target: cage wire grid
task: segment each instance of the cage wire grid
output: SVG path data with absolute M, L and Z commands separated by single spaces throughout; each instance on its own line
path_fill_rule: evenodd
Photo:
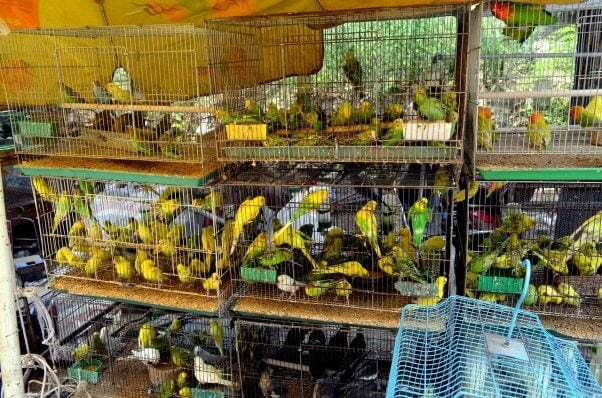
M 196 354 L 221 371 L 223 379 L 231 382 L 233 374 L 232 352 L 234 335 L 227 319 L 208 318 L 184 313 L 118 303 L 105 300 L 56 293 L 52 300 L 53 316 L 60 343 L 58 360 L 55 364 L 61 374 L 77 378 L 72 369 L 79 364 L 97 360 L 101 362 L 100 374 L 96 382 L 87 379 L 91 375 L 83 373 L 78 377 L 89 381 L 88 392 L 95 396 L 139 397 L 148 393 L 178 394 L 184 385 L 193 389 L 193 394 L 207 394 L 212 392 L 218 396 L 233 396 L 233 387 L 212 383 L 201 383 L 203 370 L 192 365 L 192 359 Z M 155 332 L 155 336 L 151 341 L 151 347 L 147 347 L 145 355 L 139 344 L 139 331 L 147 323 Z M 223 334 L 223 356 L 219 351 L 210 331 L 212 321 L 218 322 Z M 155 350 L 160 356 L 151 355 L 149 350 Z
M 495 131 L 490 131 L 486 122 L 475 123 L 474 131 L 477 145 L 477 165 L 483 166 L 516 164 L 526 160 L 531 167 L 545 157 L 541 167 L 596 167 L 602 154 L 600 123 L 589 124 L 570 116 L 572 107 L 577 106 L 586 107 L 602 94 L 602 83 L 599 60 L 602 48 L 594 43 L 599 40 L 602 29 L 602 16 L 598 10 L 590 11 L 591 5 L 587 3 L 546 7 L 551 13 L 549 17 L 543 16 L 531 25 L 523 28 L 532 32 L 522 44 L 508 37 L 509 28 L 501 21 L 492 16 L 493 9 L 485 6 L 481 31 L 480 64 L 478 105 L 491 111 Z M 529 129 L 531 115 L 536 112 L 542 114 L 550 129 L 549 133 L 538 134 L 539 128 Z M 536 155 L 521 159 L 525 155 Z
M 204 30 L 193 26 L 164 25 L 160 26 L 131 26 L 22 30 L 17 30 L 0 40 L 0 51 L 6 61 L 1 66 L 5 97 L 11 110 L 16 110 L 13 125 L 17 155 L 44 155 L 204 163 L 215 159 L 214 133 L 211 123 L 211 100 L 207 97 L 208 89 L 206 58 L 203 44 Z
M 220 201 L 219 192 L 213 187 L 194 188 L 131 183 L 103 180 L 85 180 L 33 177 L 32 181 L 41 236 L 42 249 L 48 275 L 55 280 L 76 280 L 91 288 L 99 282 L 105 283 L 106 293 L 137 287 L 145 287 L 133 294 L 138 301 L 153 303 L 159 295 L 167 300 L 174 292 L 189 295 L 191 301 L 200 300 L 204 297 L 225 301 L 230 290 L 230 273 L 221 249 L 221 235 L 223 220 L 216 211 Z M 175 302 L 170 305 L 176 307 L 179 303 Z
M 462 154 L 462 129 L 452 112 L 464 110 L 464 93 L 461 81 L 466 56 L 457 52 L 458 44 L 467 34 L 458 28 L 455 18 L 468 10 L 463 4 L 423 8 L 411 7 L 389 10 L 247 18 L 207 21 L 209 70 L 212 92 L 223 97 L 216 105 L 217 115 L 226 126 L 218 134 L 218 159 L 225 161 L 286 161 L 423 162 L 458 163 Z M 441 106 L 444 114 L 433 118 L 437 123 L 418 122 L 413 92 L 419 86 L 423 87 L 431 98 L 439 101 L 443 93 L 450 96 L 449 106 Z M 394 119 L 404 119 L 404 140 L 400 139 L 392 127 Z M 373 117 L 378 117 L 381 122 L 372 122 Z
M 557 396 L 578 397 L 600 397 L 602 392 L 574 343 L 551 336 L 543 327 L 536 315 L 524 310 L 519 310 L 515 330 L 510 338 L 524 345 L 528 358 L 524 360 L 491 353 L 485 339 L 486 334 L 506 336 L 515 309 L 460 296 L 452 296 L 433 307 L 407 307 L 403 310 L 400 327 L 396 338 L 392 369 L 387 389 L 387 397 L 412 397 L 435 396 L 458 397 L 462 396 L 483 397 L 553 397 Z
M 368 396 L 384 396 L 384 388 L 391 363 L 391 357 L 394 341 L 395 331 L 390 329 L 381 329 L 373 327 L 361 327 L 306 323 L 268 322 L 252 319 L 239 319 L 235 321 L 237 358 L 241 375 L 243 396 L 252 398 L 267 396 L 271 393 L 287 396 L 304 397 L 321 396 L 328 393 L 332 396 L 354 396 L 353 394 L 374 394 Z
M 532 286 L 526 302 L 526 308 L 538 314 L 593 319 L 601 319 L 600 295 L 602 287 L 600 239 L 602 185 L 597 183 L 525 183 L 507 183 L 489 199 L 477 194 L 469 204 L 470 230 L 469 249 L 474 251 L 468 264 L 466 284 L 468 294 L 484 300 L 514 305 L 518 298 L 523 281 L 524 268 L 517 264 L 524 259 L 530 259 L 535 268 L 530 281 Z M 587 222 L 587 227 L 580 229 Z
M 240 207 L 253 207 L 254 218 L 245 225 L 230 260 L 234 267 L 232 276 L 238 297 L 267 299 L 273 302 L 328 305 L 351 311 L 357 308 L 398 312 L 402 306 L 421 296 L 436 296 L 438 292 L 434 284 L 437 277 L 447 274 L 449 266 L 448 245 L 453 215 L 449 210 L 449 200 L 455 191 L 448 173 L 446 182 L 435 188 L 434 175 L 447 168 L 417 169 L 409 165 L 405 170 L 389 165 L 373 165 L 369 166 L 346 164 L 318 166 L 275 163 L 252 167 L 230 176 L 218 185 L 223 191 L 225 225 L 236 220 Z M 412 242 L 408 210 L 421 197 L 428 198 L 430 219 L 425 228 L 424 250 L 420 251 Z M 361 235 L 355 216 L 373 200 L 375 224 L 369 229 L 377 232 L 379 255 Z M 315 209 L 300 216 L 308 195 L 322 195 L 322 201 Z M 391 262 L 393 269 L 386 267 Z

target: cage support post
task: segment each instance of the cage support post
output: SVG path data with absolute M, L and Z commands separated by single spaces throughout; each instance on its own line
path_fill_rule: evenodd
M 0 247 L 0 316 L 2 320 L 0 324 L 0 364 L 2 372 L 2 379 L 3 397 L 10 398 L 24 398 L 25 394 L 20 352 L 19 333 L 16 313 L 17 309 L 15 295 L 15 272 L 8 233 L 3 184 L 0 177 L 0 239 L 2 243 Z

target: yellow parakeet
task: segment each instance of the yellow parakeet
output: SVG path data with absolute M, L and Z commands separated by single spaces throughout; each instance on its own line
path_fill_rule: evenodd
M 378 242 L 378 229 L 375 212 L 377 205 L 376 201 L 370 200 L 355 214 L 355 222 L 362 234 L 368 241 L 374 250 L 378 257 L 382 257 L 381 252 Z
M 233 224 L 233 239 L 232 246 L 230 250 L 230 255 L 234 255 L 235 248 L 242 232 L 244 225 L 253 221 L 259 214 L 265 203 L 265 197 L 260 195 L 250 199 L 243 201 L 236 212 Z

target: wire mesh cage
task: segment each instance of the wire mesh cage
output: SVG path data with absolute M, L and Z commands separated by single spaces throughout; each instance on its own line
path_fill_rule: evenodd
M 212 187 L 193 188 L 96 180 L 32 177 L 41 234 L 43 254 L 46 261 L 47 274 L 53 278 L 52 285 L 58 289 L 85 291 L 89 294 L 200 311 L 215 312 L 228 296 L 231 289 L 229 268 L 221 255 L 221 219 L 215 211 L 221 200 L 220 192 Z
M 475 129 L 478 167 L 508 167 L 508 163 L 520 167 L 543 168 L 576 167 L 599 167 L 602 153 L 602 101 L 601 48 L 602 15 L 598 6 L 591 2 L 569 5 L 526 5 L 518 3 L 495 1 L 485 7 L 482 30 L 478 103 L 479 107 Z
M 387 389 L 387 397 L 507 397 L 551 397 L 555 396 L 578 397 L 602 397 L 602 390 L 593 377 L 575 344 L 552 336 L 543 328 L 537 316 L 527 311 L 519 310 L 516 316 L 516 323 L 508 339 L 509 349 L 504 346 L 516 310 L 504 306 L 459 296 L 451 296 L 435 307 L 405 308 L 402 314 L 401 324 L 395 343 L 392 368 Z
M 17 154 L 55 155 L 60 156 L 191 162 L 204 162 L 215 159 L 215 141 L 212 127 L 210 102 L 206 96 L 209 90 L 202 29 L 183 25 L 163 25 L 159 26 L 95 27 L 28 30 L 17 30 L 0 40 L 0 77 L 4 86 L 3 94 L 10 109 L 17 111 L 13 116 L 15 128 L 13 132 Z
M 87 391 L 93 396 L 131 397 L 152 396 L 160 397 L 183 396 L 197 397 L 210 395 L 215 397 L 234 396 L 233 366 L 231 352 L 233 345 L 233 330 L 227 321 L 184 313 L 116 303 L 104 300 L 59 294 L 54 296 L 51 303 L 55 328 L 60 344 L 56 347 L 57 356 L 55 365 L 65 376 L 88 382 Z
M 235 324 L 236 330 L 236 349 L 243 395 L 248 398 L 256 398 L 274 396 L 307 397 L 350 397 L 354 396 L 383 397 L 386 380 L 391 364 L 391 354 L 393 350 L 395 331 L 387 329 L 354 327 L 304 323 L 290 323 L 264 322 L 257 320 L 237 320 Z
M 524 283 L 524 268 L 518 264 L 522 259 L 528 259 L 535 265 L 525 304 L 529 310 L 542 314 L 589 318 L 602 318 L 602 255 L 600 251 L 602 218 L 602 184 L 538 183 L 506 183 L 488 198 L 484 190 L 474 197 L 470 205 L 470 249 L 474 251 L 468 264 L 466 284 L 468 294 L 484 300 L 511 304 L 515 303 Z
M 464 99 L 465 47 L 461 44 L 467 35 L 467 27 L 456 21 L 469 10 L 467 5 L 442 5 L 435 7 L 413 7 L 362 11 L 216 20 L 207 22 L 209 71 L 213 94 L 219 94 L 216 115 L 226 127 L 218 133 L 218 158 L 227 161 L 253 160 L 286 161 L 423 162 L 456 163 L 461 161 Z
M 451 206 L 449 199 L 454 191 L 447 167 L 429 169 L 414 165 L 404 167 L 388 165 L 336 164 L 326 165 L 276 163 L 248 168 L 222 182 L 225 215 L 226 223 L 242 225 L 236 246 L 232 248 L 230 262 L 236 269 L 233 274 L 238 294 L 246 298 L 266 299 L 279 308 L 282 303 L 320 304 L 324 306 L 340 306 L 337 312 L 353 319 L 358 308 L 398 312 L 403 305 L 419 297 L 418 301 L 442 295 L 450 259 L 448 249 Z M 241 214 L 253 216 L 242 219 Z

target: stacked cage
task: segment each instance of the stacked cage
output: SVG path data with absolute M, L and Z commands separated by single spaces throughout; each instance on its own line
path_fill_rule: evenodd
M 452 223 L 449 219 L 453 191 L 448 167 L 433 168 L 421 173 L 413 166 L 331 164 L 326 165 L 276 163 L 269 165 L 250 167 L 222 182 L 226 225 L 234 224 L 236 246 L 232 246 L 230 262 L 238 293 L 254 305 L 260 301 L 274 310 L 273 315 L 278 314 L 283 305 L 304 304 L 321 305 L 312 309 L 304 305 L 298 305 L 313 312 L 325 307 L 338 307 L 337 312 L 353 318 L 357 309 L 399 312 L 402 306 L 414 300 L 427 300 L 442 296 L 450 260 L 449 252 Z
M 162 26 L 96 27 L 13 31 L 11 35 L 3 38 L 0 71 L 7 103 L 14 112 L 12 121 L 16 150 L 21 160 L 43 155 L 79 157 L 171 161 L 203 163 L 215 159 L 214 138 L 211 126 L 210 105 L 203 97 L 209 90 L 202 30 L 193 26 L 163 25 Z
M 65 377 L 88 382 L 85 388 L 93 396 L 107 396 L 136 397 L 145 396 L 170 397 L 176 394 L 181 397 L 232 396 L 234 388 L 233 371 L 230 353 L 232 346 L 232 330 L 225 321 L 193 315 L 189 313 L 173 312 L 111 302 L 103 300 L 58 294 L 52 298 L 53 318 L 58 344 L 53 347 L 55 354 L 55 366 Z
M 507 183 L 488 197 L 484 189 L 470 202 L 470 260 L 468 264 L 466 283 L 467 294 L 483 300 L 512 305 L 516 303 L 523 287 L 525 270 L 519 263 L 524 259 L 529 259 L 533 265 L 528 295 L 523 305 L 528 309 L 540 314 L 598 319 L 602 317 L 602 245 L 602 183 Z
M 304 323 L 300 324 L 238 320 L 236 324 L 236 349 L 244 397 L 254 398 L 275 396 L 306 397 L 353 397 L 357 396 L 376 397 L 383 397 L 386 380 L 391 364 L 391 357 L 395 334 L 393 330 Z
M 228 161 L 285 161 L 420 162 L 461 163 L 464 95 L 467 26 L 458 22 L 468 9 L 467 5 L 441 5 L 436 7 L 413 7 L 346 12 L 230 19 L 207 22 L 209 72 L 212 92 L 217 94 L 216 115 L 225 127 L 217 134 L 218 158 Z
M 230 291 L 229 268 L 222 257 L 223 235 L 222 220 L 215 211 L 221 200 L 220 192 L 211 187 L 201 188 L 120 182 L 116 181 L 33 177 L 32 184 L 36 193 L 36 203 L 44 257 L 52 286 L 69 291 L 94 292 L 102 297 L 111 297 L 207 312 L 216 312 Z
M 600 167 L 602 156 L 602 79 L 600 75 L 600 40 L 602 29 L 602 17 L 595 5 L 581 4 L 543 7 L 505 2 L 491 2 L 490 7 L 485 9 L 482 27 L 479 88 L 477 93 L 478 121 L 475 125 L 476 161 L 479 169 L 504 168 L 579 168 Z

